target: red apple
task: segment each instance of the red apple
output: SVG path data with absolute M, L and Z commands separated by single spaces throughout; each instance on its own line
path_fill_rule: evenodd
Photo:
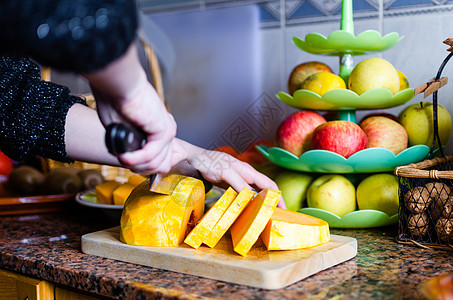
M 306 110 L 301 110 L 287 117 L 280 125 L 276 133 L 276 140 L 277 146 L 284 149 L 297 156 L 299 156 L 305 151 L 310 149 L 310 143 L 311 135 L 314 129 L 321 124 L 327 121 L 317 112 Z
M 288 91 L 290 95 L 293 95 L 295 91 L 301 89 L 301 86 L 304 80 L 311 75 L 318 72 L 326 72 L 333 73 L 332 69 L 324 63 L 315 61 L 308 62 L 302 63 L 293 68 L 292 72 L 290 74 L 288 81 Z
M 399 122 L 399 120 L 397 116 L 390 113 L 380 112 L 374 112 L 376 113 L 371 113 L 364 116 L 359 123 L 359 124 L 363 122 L 366 119 L 370 117 L 379 116 L 386 117 L 393 120 L 397 122 Z
M 368 148 L 375 147 L 380 147 L 388 149 L 392 151 L 396 155 L 400 152 L 407 148 L 408 142 L 408 136 L 406 131 L 404 127 L 397 122 L 389 118 L 381 116 L 373 116 L 366 119 L 360 123 L 360 126 L 366 134 L 368 138 Z
M 360 127 L 359 125 L 349 121 L 330 121 L 316 127 L 312 134 L 311 143 L 311 149 L 319 149 L 331 151 L 339 154 L 347 158 L 358 151 L 366 148 L 367 144 L 367 137 L 364 131 Z

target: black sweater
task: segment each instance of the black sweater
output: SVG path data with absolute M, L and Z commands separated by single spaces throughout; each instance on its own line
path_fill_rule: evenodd
M 70 95 L 68 88 L 40 80 L 40 68 L 26 57 L 30 57 L 42 64 L 57 69 L 78 72 L 87 72 L 100 69 L 123 54 L 134 39 L 137 26 L 137 20 L 135 2 L 129 0 L 8 0 L 0 2 L 0 80 L 0 150 L 13 159 L 20 160 L 33 155 L 37 155 L 65 162 L 71 161 L 67 155 L 64 142 L 64 129 L 67 112 L 74 103 L 84 103 L 83 99 Z

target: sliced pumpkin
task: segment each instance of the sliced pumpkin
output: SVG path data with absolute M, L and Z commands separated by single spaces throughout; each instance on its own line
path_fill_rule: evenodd
M 141 183 L 147 179 L 146 177 L 138 174 L 132 174 L 128 179 L 128 183 L 133 184 L 135 186 L 139 185 Z
M 212 248 L 215 247 L 220 240 L 239 216 L 256 193 L 244 187 L 225 212 L 212 229 L 203 242 L 205 244 Z
M 107 181 L 101 184 L 100 184 L 95 187 L 95 192 L 98 203 L 103 204 L 109 204 L 109 205 L 113 204 L 113 191 L 118 187 L 119 187 L 120 183 L 115 181 Z
M 124 205 L 125 202 L 128 197 L 132 191 L 136 186 L 136 185 L 126 182 L 124 183 L 123 183 L 114 190 L 113 191 L 113 204 L 116 205 Z
M 260 237 L 263 242 L 266 246 L 268 250 L 290 250 L 306 248 L 317 246 L 326 243 L 330 241 L 330 234 L 328 222 L 302 213 L 279 208 L 277 207 L 273 213 L 271 218 L 268 222 Z
M 192 229 L 201 217 L 204 211 L 205 191 L 204 186 L 202 181 L 191 177 L 183 177 L 177 184 L 170 195 L 165 195 L 154 193 L 149 190 L 149 180 L 145 181 L 136 187 L 130 195 L 125 203 L 120 222 L 120 240 L 125 243 L 132 245 L 145 246 L 168 247 L 175 247 L 180 245 L 183 241 L 188 232 Z
M 230 205 L 234 200 L 238 194 L 233 188 L 229 187 L 225 192 L 208 211 L 202 218 L 199 222 L 187 236 L 184 241 L 187 244 L 196 249 L 200 247 L 206 237 L 211 231 L 215 225 L 223 215 Z
M 275 209 L 280 198 L 281 192 L 277 190 L 269 189 L 264 189 L 256 195 L 256 196 L 245 209 L 231 227 L 231 234 L 233 242 L 233 250 L 243 256 L 247 254 L 258 239 L 271 217 Z

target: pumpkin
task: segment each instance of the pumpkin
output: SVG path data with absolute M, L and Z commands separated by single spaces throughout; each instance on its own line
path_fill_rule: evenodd
M 268 250 L 292 250 L 312 247 L 329 242 L 330 236 L 329 226 L 326 221 L 301 213 L 279 208 L 277 207 L 260 236 L 261 239 L 266 246 Z
M 181 176 L 182 179 L 176 183 L 173 190 L 169 190 L 169 195 L 154 193 L 149 190 L 150 185 L 149 178 L 137 186 L 131 193 L 125 203 L 120 222 L 120 240 L 125 243 L 130 245 L 164 247 L 177 247 L 182 243 L 187 234 L 201 218 L 204 211 L 205 191 L 204 185 L 202 181 L 194 178 Z

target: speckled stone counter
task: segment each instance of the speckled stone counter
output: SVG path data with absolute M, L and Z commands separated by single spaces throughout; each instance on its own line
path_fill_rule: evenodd
M 443 274 L 453 272 L 453 253 L 398 244 L 395 240 L 397 227 L 361 230 L 330 230 L 334 234 L 355 237 L 358 241 L 358 254 L 355 258 L 280 290 L 264 290 L 207 279 L 83 254 L 80 249 L 80 239 L 83 234 L 117 226 L 117 223 L 96 209 L 76 206 L 72 209 L 59 213 L 0 217 L 0 268 L 43 279 L 65 287 L 117 299 L 201 299 L 205 298 L 222 299 L 230 299 L 234 294 L 234 299 L 355 299 L 423 299 L 419 289 L 424 280 Z

